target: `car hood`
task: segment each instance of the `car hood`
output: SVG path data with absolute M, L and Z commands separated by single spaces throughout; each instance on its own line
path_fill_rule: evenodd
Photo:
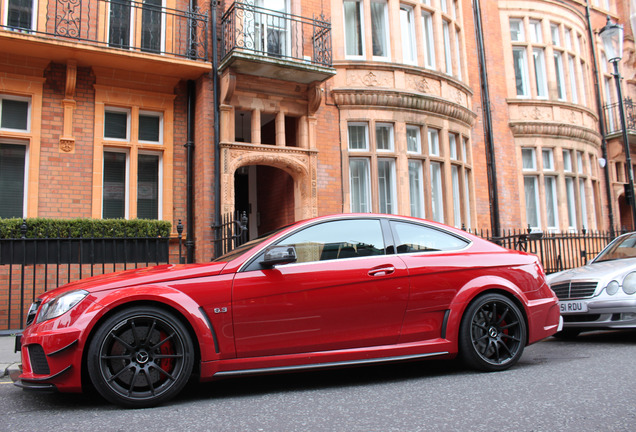
M 548 283 L 551 284 L 573 280 L 612 280 L 632 271 L 636 270 L 636 258 L 628 258 L 594 263 L 573 269 L 551 274 L 547 276 Z
M 64 292 L 81 289 L 92 293 L 111 289 L 120 288 L 137 285 L 144 285 L 175 280 L 183 280 L 192 278 L 218 275 L 226 265 L 226 262 L 218 263 L 194 264 L 183 265 L 168 264 L 144 268 L 121 271 L 92 277 L 73 282 L 48 292 L 41 296 L 43 300 L 63 293 Z

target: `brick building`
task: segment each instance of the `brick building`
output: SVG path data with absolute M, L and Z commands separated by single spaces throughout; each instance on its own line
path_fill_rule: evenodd
M 630 210 L 625 200 L 625 157 L 618 119 L 604 106 L 617 102 L 612 72 L 597 34 L 608 14 L 626 27 L 625 56 L 621 64 L 626 97 L 634 93 L 634 45 L 628 21 L 628 0 L 550 1 L 384 0 L 248 0 L 244 2 L 160 0 L 0 0 L 0 217 L 107 218 L 144 218 L 186 222 L 195 261 L 207 261 L 213 254 L 213 227 L 222 215 L 238 211 L 248 212 L 250 237 L 299 219 L 335 212 L 377 212 L 410 214 L 470 228 L 538 228 L 548 231 L 596 230 L 616 226 L 632 226 Z

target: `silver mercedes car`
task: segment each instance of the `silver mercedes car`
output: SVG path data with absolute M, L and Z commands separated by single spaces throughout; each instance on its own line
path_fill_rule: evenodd
M 636 328 L 636 231 L 619 236 L 614 240 L 595 258 L 585 266 L 548 275 L 547 280 L 559 300 L 560 310 L 564 320 L 564 329 L 555 335 L 556 337 L 569 338 L 575 337 L 581 332 L 593 330 Z

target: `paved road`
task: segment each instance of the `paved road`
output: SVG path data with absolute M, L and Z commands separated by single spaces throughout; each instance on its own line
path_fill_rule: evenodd
M 96 396 L 33 394 L 16 389 L 7 379 L 0 380 L 0 431 L 206 431 L 383 431 L 573 431 L 634 431 L 636 427 L 636 332 L 606 332 L 581 336 L 574 342 L 560 341 L 552 338 L 527 348 L 519 364 L 511 370 L 492 374 L 471 372 L 453 361 L 435 361 L 229 380 L 195 386 L 167 405 L 153 409 L 125 410 L 107 404 Z

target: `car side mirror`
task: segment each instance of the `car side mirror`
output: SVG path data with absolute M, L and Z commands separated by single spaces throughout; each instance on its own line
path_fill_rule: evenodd
M 297 258 L 296 251 L 294 246 L 286 246 L 277 245 L 266 248 L 261 263 L 264 267 L 272 267 L 278 264 L 286 264 L 296 262 Z

